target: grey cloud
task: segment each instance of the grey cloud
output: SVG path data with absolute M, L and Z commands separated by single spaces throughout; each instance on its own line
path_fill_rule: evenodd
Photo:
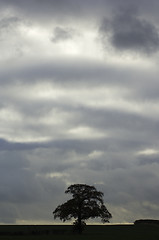
M 5 8 L 10 8 L 18 14 L 26 17 L 31 21 L 37 21 L 42 23 L 43 25 L 45 21 L 49 24 L 56 20 L 60 22 L 71 22 L 75 19 L 80 19 L 80 22 L 84 21 L 91 22 L 95 20 L 100 19 L 105 15 L 110 16 L 112 10 L 117 9 L 121 6 L 127 6 L 132 5 L 132 1 L 130 0 L 127 1 L 123 0 L 113 0 L 115 1 L 107 0 L 100 0 L 97 2 L 93 0 L 88 0 L 81 2 L 77 0 L 58 0 L 60 1 L 52 0 L 53 1 L 46 0 L 44 3 L 42 0 L 36 1 L 28 0 L 27 2 L 23 0 L 13 0 L 15 1 L 7 0 L 1 0 L 0 5 L 2 10 Z M 157 8 L 158 10 L 158 2 L 155 0 L 150 1 L 146 0 L 142 0 L 141 2 L 134 0 L 133 5 L 136 5 L 145 13 L 146 12 L 149 16 L 149 12 L 153 12 L 156 19 L 158 15 Z
M 14 170 L 19 169 L 25 169 L 29 168 L 29 161 L 25 158 L 25 154 L 21 152 L 17 151 L 16 150 L 15 148 L 14 151 L 11 152 L 6 150 L 0 151 L 0 162 L 1 170 L 3 169 L 5 170 L 10 169 Z
M 154 164 L 159 164 L 159 155 L 155 154 L 151 154 L 153 155 L 146 155 L 148 156 L 144 155 L 141 155 L 139 158 L 139 165 L 150 165 L 156 163 Z
M 32 164 L 29 159 L 29 150 L 21 152 L 15 150 L 11 152 L 5 151 L 0 152 L 0 180 L 1 184 L 0 189 L 0 205 L 4 209 L 1 211 L 0 222 L 5 223 L 16 223 L 16 220 L 21 219 L 29 219 L 27 220 L 43 218 L 49 219 L 49 214 L 51 220 L 51 211 L 54 205 L 53 203 L 57 204 L 60 200 L 59 198 L 64 191 L 66 186 L 63 180 L 59 178 L 49 178 L 38 176 L 38 167 L 32 167 Z M 39 206 L 44 203 L 48 206 L 40 208 Z M 36 209 L 35 205 L 39 205 Z M 34 154 L 37 152 L 35 150 Z
M 18 14 L 22 15 L 29 19 L 30 21 L 35 20 L 41 21 L 41 23 L 47 22 L 49 17 L 50 18 L 49 22 L 51 23 L 50 19 L 58 19 L 59 21 L 63 21 L 63 19 L 71 19 L 72 16 L 76 16 L 81 8 L 79 2 L 70 0 L 58 0 L 60 1 L 52 0 L 53 1 L 46 0 L 45 3 L 43 1 L 39 1 L 35 0 L 35 1 L 30 0 L 26 2 L 27 1 L 21 0 L 23 1 L 15 0 L 14 2 L 9 0 L 5 1 L 1 0 L 0 4 L 2 8 L 10 8 Z
M 41 148 L 47 148 L 52 146 L 63 149 L 65 151 L 68 149 L 73 149 L 78 152 L 82 151 L 87 152 L 92 149 L 96 145 L 100 150 L 111 148 L 117 149 L 118 148 L 123 148 L 128 150 L 132 149 L 137 150 L 141 147 L 150 145 L 152 140 L 153 139 L 158 128 L 158 122 L 151 115 L 151 118 L 142 116 L 139 114 L 133 113 L 129 113 L 124 111 L 103 109 L 95 109 L 84 106 L 73 107 L 68 103 L 62 104 L 58 103 L 56 106 L 61 111 L 67 113 L 72 116 L 66 124 L 71 127 L 82 126 L 86 126 L 90 127 L 95 130 L 104 133 L 110 137 L 105 137 L 105 141 L 97 139 L 87 140 L 80 140 L 75 138 L 69 139 L 69 135 L 66 140 L 61 137 L 62 139 L 58 140 L 50 141 L 46 143 L 17 143 L 13 143 L 1 140 L 1 150 L 5 149 L 10 150 L 18 149 L 23 150 Z M 47 134 L 52 132 L 54 135 L 57 133 L 56 128 L 51 127 L 45 124 L 41 124 L 36 121 L 36 126 L 28 124 L 25 128 L 25 130 L 32 128 L 33 132 L 43 132 L 43 134 Z M 33 120 L 41 117 L 38 109 L 38 113 L 34 112 L 28 112 L 24 107 L 25 118 L 27 118 L 27 115 L 32 115 Z M 42 114 L 48 115 L 49 109 L 46 107 L 46 112 L 42 111 Z M 34 108 L 41 109 L 41 105 L 35 105 Z M 149 134 L 149 138 L 145 137 Z M 52 108 L 52 103 L 49 108 Z M 63 130 L 65 133 L 65 126 Z M 45 105 L 48 105 L 46 101 Z
M 157 27 L 154 24 L 147 20 L 140 17 L 139 17 L 138 13 L 130 8 L 129 9 L 123 10 L 120 12 L 110 20 L 105 19 L 102 24 L 100 30 L 102 34 L 103 38 L 103 44 L 105 40 L 108 37 L 113 47 L 114 47 L 119 50 L 124 51 L 133 51 L 142 53 L 155 53 L 159 48 L 159 36 Z
M 32 171 L 31 169 L 30 171 L 30 166 L 29 162 L 26 158 L 25 154 L 19 154 L 21 153 L 15 151 L 11 153 L 6 151 L 4 152 L 0 152 L 0 180 L 1 184 L 0 191 L 0 201 L 3 202 L 17 203 L 28 202 L 37 200 L 39 196 L 38 191 L 39 193 L 39 186 Z
M 71 162 L 70 163 L 68 162 L 60 162 L 56 165 L 58 166 L 55 166 L 55 163 L 50 164 L 49 166 L 45 166 L 41 168 L 41 172 L 45 174 L 46 173 L 50 173 L 55 172 L 55 173 L 59 172 L 57 173 L 62 173 L 71 168 L 74 168 L 75 166 L 76 165 Z
M 24 21 L 16 16 L 10 16 L 8 17 L 2 17 L 0 20 L 0 41 L 6 42 L 11 39 L 12 42 L 12 38 L 13 36 L 15 37 L 17 33 L 17 29 L 23 22 Z M 21 50 L 17 47 L 17 51 L 19 49 L 19 52 Z
M 83 2 L 79 2 L 78 0 L 57 0 L 59 1 L 53 0 L 51 1 L 47 0 L 44 2 L 41 0 L 34 0 L 36 1 L 28 0 L 27 2 L 23 0 L 14 0 L 14 2 L 10 0 L 1 0 L 0 2 L 0 6 L 3 8 L 8 8 L 8 7 L 12 8 L 17 12 L 19 12 L 28 17 L 28 16 L 35 20 L 35 19 L 39 21 L 45 21 L 48 19 L 52 21 L 56 19 L 61 22 L 65 21 L 71 22 L 73 18 L 74 19 L 80 19 L 80 22 L 84 21 L 88 18 L 90 21 L 90 17 L 94 18 L 94 16 L 98 17 L 98 13 L 100 18 L 100 15 L 103 11 L 106 12 L 110 12 L 107 9 L 108 5 L 110 8 L 113 4 L 109 0 L 103 1 L 104 0 L 99 0 L 97 4 L 97 2 L 93 0 L 94 1 L 87 0 Z
M 0 80 L 1 84 L 5 85 L 10 84 L 33 84 L 39 82 L 52 82 L 57 84 L 63 87 L 71 87 L 82 86 L 84 85 L 90 87 L 90 83 L 92 84 L 91 86 L 106 86 L 111 85 L 122 86 L 122 84 L 129 87 L 130 86 L 134 87 L 137 83 L 140 88 L 143 82 L 142 80 L 140 84 L 136 79 L 141 77 L 141 72 L 137 68 L 135 77 L 134 75 L 134 69 L 130 67 L 126 69 L 119 66 L 118 65 L 114 66 L 110 64 L 101 63 L 98 61 L 88 59 L 78 58 L 74 57 L 73 59 L 64 59 L 60 58 L 52 59 L 51 62 L 46 60 L 38 59 L 36 62 L 32 63 L 29 61 L 18 60 L 18 64 L 10 68 L 10 72 L 5 68 L 0 70 Z M 145 77 L 147 80 L 147 76 L 151 76 L 151 73 L 147 73 Z M 129 69 L 129 73 L 127 72 Z
M 51 211 L 56 205 L 60 203 L 64 197 L 64 191 L 66 187 L 65 180 L 65 174 L 68 174 L 67 180 L 79 183 L 81 180 L 89 184 L 93 184 L 99 181 L 104 182 L 102 189 L 105 194 L 105 199 L 108 204 L 119 205 L 129 208 L 129 203 L 136 200 L 141 201 L 145 199 L 151 201 L 157 198 L 155 195 L 155 191 L 151 192 L 151 188 L 156 180 L 155 176 L 147 168 L 146 173 L 142 166 L 135 165 L 136 163 L 133 156 L 128 156 L 127 152 L 121 152 L 124 150 L 120 148 L 120 153 L 115 151 L 111 146 L 113 142 L 111 142 L 109 147 L 108 141 L 105 138 L 105 141 L 101 140 L 77 141 L 73 140 L 71 141 L 65 140 L 48 144 L 49 148 L 48 149 L 42 148 L 23 151 L 19 154 L 14 153 L 14 158 L 12 153 L 4 155 L 6 156 L 3 158 L 7 160 L 6 166 L 8 169 L 9 178 L 1 174 L 1 182 L 5 183 L 5 187 L 1 188 L 1 199 L 12 203 L 15 208 L 18 206 L 18 213 L 15 212 L 15 216 L 11 220 L 9 214 L 5 213 L 9 221 L 14 221 L 22 216 L 29 220 L 31 218 L 36 219 L 49 219 L 49 213 L 51 222 Z M 95 150 L 104 151 L 104 155 L 99 157 L 93 158 L 88 161 L 88 155 Z M 44 174 L 51 173 L 57 173 L 61 173 L 61 177 L 46 178 Z M 4 160 L 0 168 L 4 173 Z M 30 159 L 30 165 L 28 165 L 28 159 L 26 162 L 25 158 Z M 1 218 L 3 221 L 7 221 L 7 219 Z M 40 174 L 35 178 L 36 173 Z M 41 206 L 39 212 L 38 209 L 40 205 Z M 34 207 L 35 203 L 38 207 Z M 15 161 L 17 157 L 19 160 Z M 138 166 L 140 169 L 136 170 Z M 14 168 L 12 167 L 15 162 Z M 32 186 L 30 189 L 30 183 Z M 14 193 L 11 189 L 14 189 Z M 151 199 L 149 195 L 151 193 Z
M 19 216 L 20 218 L 20 215 L 18 209 L 14 204 L 10 203 L 2 203 L 1 201 L 0 208 L 1 213 L 0 218 L 0 223 L 9 224 L 15 224 L 16 222 L 16 220 Z
M 13 168 L 15 169 L 9 169 L 7 170 L 7 174 L 1 171 L 1 178 L 0 176 L 1 184 L 6 187 L 1 187 L 1 188 L 0 198 L 2 202 L 23 203 L 27 202 L 28 203 L 34 201 L 34 202 L 38 200 L 39 196 L 39 191 L 38 189 L 39 187 L 34 178 L 30 172 L 24 169 L 17 169 Z
M 20 78 L 20 83 L 34 83 L 42 81 L 40 82 L 46 81 L 50 81 L 58 83 L 60 85 L 61 83 L 66 85 L 70 83 L 73 84 L 77 84 L 78 82 L 79 86 L 84 81 L 86 85 L 87 84 L 86 79 L 90 81 L 95 83 L 97 82 L 98 84 L 106 78 L 105 76 L 111 74 L 111 69 L 101 66 L 95 62 L 89 62 L 81 59 L 81 60 L 74 59 L 73 61 L 71 60 L 64 61 L 63 59 L 56 59 L 56 62 L 54 59 L 51 63 L 49 62 L 39 62 L 32 64 L 27 63 L 27 68 L 24 62 L 24 64 L 16 67 L 10 70 L 12 71 L 9 72 L 1 69 L 0 75 L 1 77 L 0 83 L 5 85 L 9 83 L 18 83 Z M 99 80 L 97 81 L 96 79 L 97 75 L 99 76 L 98 72 L 100 72 L 100 76 Z
M 60 41 L 72 39 L 73 31 L 73 30 L 68 28 L 56 27 L 54 31 L 53 36 L 51 39 L 52 42 L 56 43 Z
M 123 157 L 123 159 L 121 159 L 110 152 L 109 151 L 109 157 L 105 152 L 102 157 L 96 157 L 95 159 L 91 159 L 86 161 L 84 166 L 90 170 L 93 171 L 97 172 L 98 171 L 102 173 L 104 171 L 114 171 L 118 169 L 129 169 L 130 166 Z
M 45 147 L 45 143 L 40 143 L 36 142 L 38 143 L 31 142 L 27 143 L 15 142 L 13 140 L 13 142 L 5 140 L 6 139 L 0 139 L 0 151 L 13 151 L 17 150 L 19 151 L 24 150 L 28 150 L 35 149 L 41 147 Z
M 127 112 L 121 110 L 115 109 L 96 109 L 85 107 L 81 110 L 81 115 L 78 115 L 77 123 L 82 122 L 80 123 L 86 124 L 87 122 L 88 126 L 90 126 L 95 129 L 98 129 L 109 133 L 109 131 L 111 132 L 111 136 L 114 142 L 114 138 L 123 140 L 124 135 L 128 135 L 129 137 L 129 132 L 131 132 L 131 136 L 133 137 L 134 132 L 134 135 L 138 136 L 138 138 L 135 137 L 137 145 L 139 144 L 138 140 L 142 139 L 141 141 L 146 143 L 146 141 L 150 142 L 147 138 L 143 139 L 143 136 L 147 134 L 153 138 L 156 131 L 157 131 L 158 127 L 158 122 L 154 117 L 154 120 L 152 115 L 151 118 L 140 115 L 139 113 Z M 131 143 L 133 147 L 133 138 L 132 139 Z M 117 136 L 117 133 L 121 133 L 121 135 Z M 122 132 L 125 133 L 123 136 Z
M 86 78 L 97 81 L 96 80 L 97 74 L 99 77 L 99 71 L 102 79 L 105 79 L 105 73 L 109 74 L 109 71 L 111 74 L 111 67 L 100 66 L 99 64 L 93 61 L 89 61 L 82 59 L 65 60 L 61 59 L 54 59 L 51 63 L 46 61 L 40 61 L 39 63 L 37 62 L 33 64 L 25 63 L 25 61 L 23 66 L 21 61 L 20 66 L 13 68 L 11 73 L 8 73 L 8 71 L 1 70 L 1 83 L 6 83 L 8 82 L 10 78 L 13 83 L 13 80 L 21 79 L 21 82 L 39 82 L 41 78 L 43 83 L 43 79 L 50 80 L 63 83 L 68 83 L 79 82 L 77 81 L 82 80 L 86 82 Z M 26 66 L 25 64 L 27 64 L 27 68 Z
M 104 188 L 105 188 L 105 192 L 112 192 L 108 195 L 108 199 L 110 203 L 115 203 L 120 202 L 121 205 L 127 204 L 131 201 L 133 202 L 137 201 L 139 202 L 150 201 L 154 200 L 154 202 L 157 202 L 158 196 L 157 188 L 158 182 L 157 184 L 158 177 L 153 174 L 153 169 L 149 170 L 145 168 L 145 172 L 141 166 L 140 168 L 132 164 L 131 168 L 127 169 L 127 171 L 124 170 L 126 169 L 119 168 L 114 170 L 109 173 L 109 178 L 108 183 L 106 181 Z M 110 181 L 111 176 L 112 174 L 113 181 L 113 185 L 108 184 L 112 181 Z
M 2 18 L 0 21 L 0 28 L 1 30 L 5 29 L 10 28 L 17 25 L 21 20 L 17 17 L 15 16 L 11 16 L 13 17 Z
M 72 139 L 68 139 L 54 140 L 41 142 L 20 142 L 8 141 L 4 139 L 0 139 L 0 151 L 3 155 L 4 150 L 5 152 L 7 151 L 10 157 L 11 157 L 14 151 L 19 151 L 19 155 L 21 151 L 21 154 L 26 151 L 30 151 L 38 149 L 43 149 L 43 150 L 52 148 L 61 150 L 63 152 L 67 152 L 73 150 L 78 153 L 83 152 L 88 153 L 94 149 L 94 145 L 98 146 L 99 148 L 101 144 L 101 149 L 105 148 L 105 144 L 102 148 L 101 142 L 102 144 L 102 140 L 81 140 L 74 138 Z M 18 165 L 21 165 L 23 159 L 18 160 L 15 159 L 11 162 L 9 162 L 9 165 L 13 164 L 13 168 L 16 161 L 17 163 L 18 161 Z M 5 160 L 4 161 L 5 157 L 3 157 L 3 162 L 6 166 L 7 162 L 7 160 Z M 1 160 L 1 165 L 2 163 L 2 158 Z

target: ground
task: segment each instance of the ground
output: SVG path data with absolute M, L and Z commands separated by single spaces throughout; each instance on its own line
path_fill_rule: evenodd
M 154 239 L 159 239 L 159 226 L 153 226 L 145 225 L 141 226 L 127 225 L 101 225 L 95 226 L 91 225 L 87 226 L 85 230 L 81 236 L 77 234 L 72 232 L 72 226 L 66 225 L 41 226 L 37 225 L 27 226 L 20 226 L 16 225 L 8 226 L 4 226 L 0 226 L 0 239 L 3 240 L 27 240 L 25 239 L 34 240 L 41 240 L 43 239 L 48 240 L 52 240 L 53 238 L 57 240 L 72 240 L 76 238 L 76 240 L 80 239 L 83 240 L 99 240 L 97 239 L 103 240 L 107 239 L 112 240 L 116 240 L 120 239 L 125 240 L 140 240 L 142 239 L 147 240 Z

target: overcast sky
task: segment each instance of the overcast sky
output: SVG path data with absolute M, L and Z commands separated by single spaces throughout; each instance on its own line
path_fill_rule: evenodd
M 107 207 L 113 216 L 111 222 L 132 222 L 140 218 L 159 218 L 159 89 L 159 17 L 158 13 L 159 5 L 159 0 L 87 0 L 83 1 L 73 0 L 0 0 L 0 166 L 0 223 L 10 224 L 54 223 L 52 211 L 69 198 L 63 193 L 70 184 L 81 183 L 92 185 L 104 193 L 104 199 Z

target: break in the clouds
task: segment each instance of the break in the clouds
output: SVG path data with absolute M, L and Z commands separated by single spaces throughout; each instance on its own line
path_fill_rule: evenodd
M 0 60 L 0 192 L 0 223 L 34 224 L 54 223 L 52 212 L 58 204 L 63 203 L 67 198 L 64 193 L 65 189 L 72 183 L 83 183 L 94 185 L 103 192 L 106 205 L 113 216 L 112 222 L 132 222 L 139 218 L 158 218 L 158 173 L 159 169 L 158 158 L 159 139 L 158 141 L 159 118 L 158 47 L 159 42 L 158 31 L 159 18 L 156 10 L 158 6 L 158 0 L 149 1 L 145 0 L 133 2 L 121 0 L 116 1 L 104 0 L 95 1 L 87 0 L 83 2 L 70 0 L 64 1 L 36 1 L 0 0 L 0 49 L 1 53 Z
M 100 30 L 102 34 L 103 38 L 103 45 L 106 40 L 108 36 L 110 42 L 112 46 L 119 50 L 124 51 L 129 51 L 143 53 L 147 53 L 149 54 L 157 52 L 159 49 L 159 38 L 158 27 L 155 26 L 151 21 L 147 20 L 140 16 L 136 9 L 137 8 L 130 8 L 123 9 L 118 12 L 116 12 L 116 15 L 112 16 L 112 19 L 104 19 L 101 26 Z

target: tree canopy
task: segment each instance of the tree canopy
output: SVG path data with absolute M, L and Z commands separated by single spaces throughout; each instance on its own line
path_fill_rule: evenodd
M 72 199 L 69 200 L 56 208 L 53 213 L 55 219 L 58 218 L 64 222 L 73 218 L 76 219 L 75 223 L 80 233 L 82 230 L 82 224 L 84 224 L 86 219 L 100 217 L 102 222 L 105 223 L 105 222 L 109 222 L 109 220 L 112 216 L 110 212 L 109 212 L 104 204 L 104 202 L 103 198 L 104 194 L 101 192 L 96 190 L 95 186 L 91 186 L 84 184 L 73 184 L 75 185 L 70 185 L 65 192 L 67 194 L 72 194 Z

